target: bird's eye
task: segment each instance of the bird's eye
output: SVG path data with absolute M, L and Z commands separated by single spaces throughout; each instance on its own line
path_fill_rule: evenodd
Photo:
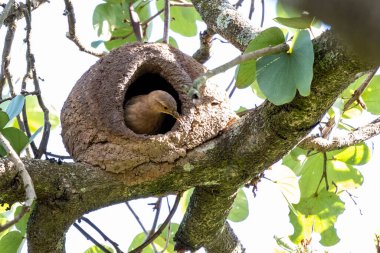
M 169 108 L 166 106 L 164 106 L 164 109 L 167 110 Z

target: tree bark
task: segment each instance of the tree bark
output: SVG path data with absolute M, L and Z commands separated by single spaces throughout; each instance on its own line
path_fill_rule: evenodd
M 176 238 L 187 249 L 196 249 L 204 245 L 209 252 L 239 252 L 234 249 L 244 249 L 225 221 L 237 188 L 279 160 L 305 137 L 319 122 L 338 96 L 354 79 L 356 73 L 373 68 L 372 64 L 362 63 L 359 59 L 344 48 L 330 30 L 314 40 L 315 61 L 311 95 L 307 97 L 298 96 L 290 103 L 279 107 L 266 102 L 244 116 L 218 137 L 199 146 L 191 151 L 184 157 L 172 163 L 148 163 L 137 166 L 130 174 L 114 174 L 86 165 L 77 163 L 60 165 L 39 160 L 24 160 L 27 169 L 32 177 L 37 195 L 37 208 L 30 220 L 28 231 L 28 246 L 30 252 L 64 252 L 64 234 L 74 221 L 87 212 L 113 204 L 143 197 L 165 195 L 183 191 L 192 187 L 198 187 Z M 223 27 L 223 33 L 242 51 L 256 31 L 226 4 L 226 1 L 193 1 L 195 6 L 213 30 L 219 33 Z M 1 202 L 12 203 L 23 199 L 23 190 L 17 181 L 17 175 L 6 158 L 0 161 L 0 182 Z M 219 19 L 232 20 L 246 28 L 237 30 L 245 36 L 236 35 L 229 24 L 225 27 L 214 24 L 210 17 L 206 17 L 212 5 L 220 4 L 216 11 L 225 7 L 228 11 L 219 14 Z M 196 237 L 201 230 L 207 234 L 207 239 Z M 220 248 L 217 244 L 222 241 L 230 246 Z M 210 205 L 210 201 L 218 207 L 214 208 Z M 229 18 L 229 14 L 238 19 Z

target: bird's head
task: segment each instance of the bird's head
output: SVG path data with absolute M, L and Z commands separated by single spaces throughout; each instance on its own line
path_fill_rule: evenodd
M 168 114 L 172 116 L 177 119 L 181 116 L 179 114 L 177 111 L 177 104 L 175 99 L 168 93 L 164 91 L 160 90 L 156 90 L 149 93 L 149 98 L 152 109 L 158 112 Z

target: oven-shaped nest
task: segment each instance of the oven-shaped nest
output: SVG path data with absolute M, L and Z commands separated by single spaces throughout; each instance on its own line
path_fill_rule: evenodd
M 108 171 L 119 173 L 128 171 L 135 167 L 148 162 L 160 163 L 171 162 L 186 155 L 187 151 L 218 135 L 236 115 L 231 109 L 224 91 L 208 81 L 199 91 L 200 97 L 196 99 L 189 97 L 184 88 L 191 85 L 194 79 L 207 70 L 191 57 L 168 45 L 155 43 L 131 43 L 112 51 L 96 63 L 77 81 L 63 107 L 61 112 L 62 136 L 66 148 L 75 161 L 86 163 L 103 168 Z M 170 117 L 166 117 L 157 135 L 137 134 L 127 127 L 124 116 L 125 105 L 135 96 L 147 94 L 154 90 L 162 90 L 168 92 L 176 101 L 180 120 Z

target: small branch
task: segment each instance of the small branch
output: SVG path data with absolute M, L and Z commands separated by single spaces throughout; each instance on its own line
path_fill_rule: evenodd
M 89 234 L 82 228 L 76 223 L 74 223 L 73 226 L 79 230 L 81 234 L 82 233 L 85 236 L 87 240 L 89 240 L 106 253 L 113 253 L 108 250 L 101 244 Z
M 200 86 L 204 84 L 208 79 L 218 74 L 222 73 L 231 68 L 241 63 L 246 61 L 255 59 L 268 55 L 276 54 L 281 52 L 285 52 L 289 50 L 289 46 L 285 43 L 274 46 L 272 46 L 261 49 L 245 54 L 240 55 L 234 59 L 214 69 L 208 71 L 194 80 L 193 85 L 193 89 L 198 90 Z
M 0 133 L 0 143 L 3 147 L 7 154 L 9 158 L 13 163 L 16 168 L 18 173 L 21 177 L 23 184 L 25 190 L 26 200 L 23 206 L 24 207 L 19 216 L 18 216 L 12 221 L 14 225 L 24 214 L 31 210 L 32 205 L 37 197 L 34 188 L 32 180 L 29 174 L 25 168 L 25 166 L 18 155 L 14 150 L 8 140 L 3 136 L 1 132 Z M 0 227 L 0 232 L 4 230 L 5 230 L 3 226 Z M 4 226 L 9 226 L 9 224 L 5 224 Z
M 245 1 L 243 0 L 238 0 L 233 6 L 237 9 L 241 7 L 243 2 Z
M 380 134 L 380 118 L 376 119 L 369 124 L 359 128 L 343 136 L 338 137 L 334 137 L 330 140 L 321 137 L 317 137 L 311 136 L 305 138 L 299 145 L 299 147 L 310 150 L 315 150 L 321 152 L 325 152 L 343 148 L 355 145 L 363 142 L 379 134 Z
M 166 250 L 169 244 L 171 231 L 171 223 L 169 223 L 168 226 L 168 230 L 165 244 L 162 250 L 161 249 L 161 253 L 164 253 Z M 169 212 L 170 213 L 171 211 L 171 207 L 169 201 L 169 199 L 166 195 L 166 201 Z
M 152 222 L 152 227 L 147 237 L 147 239 L 153 235 L 155 231 L 157 226 L 158 220 L 160 213 L 162 201 L 162 197 L 158 198 L 155 204 L 154 208 L 156 211 L 156 212 L 153 223 Z
M 137 214 L 130 205 L 129 202 L 126 202 L 126 204 L 128 208 L 138 223 L 142 229 L 144 233 L 144 234 L 148 236 L 148 232 L 145 228 L 141 221 L 140 220 L 139 216 Z M 154 244 L 155 243 L 151 243 L 152 249 L 153 247 L 154 252 L 157 252 L 157 250 Z
M 49 118 L 49 111 L 44 102 L 41 95 L 41 90 L 39 84 L 39 78 L 38 78 L 35 66 L 35 60 L 34 56 L 31 52 L 31 44 L 30 40 L 31 36 L 31 10 L 30 5 L 31 5 L 30 1 L 26 1 L 27 5 L 23 7 L 26 23 L 26 39 L 25 39 L 27 47 L 26 54 L 27 65 L 27 69 L 25 77 L 31 74 L 36 94 L 37 92 L 37 99 L 40 107 L 43 112 L 44 118 L 44 128 L 40 144 L 37 151 L 37 154 L 35 154 L 35 158 L 41 158 L 44 153 L 46 152 L 46 148 L 48 143 L 50 132 L 50 128 L 51 126 Z M 25 87 L 22 87 L 22 90 L 25 90 Z M 25 128 L 26 130 L 26 125 Z
M 175 213 L 179 204 L 182 194 L 183 193 L 178 193 L 180 194 L 177 194 L 173 208 L 165 220 L 155 233 L 147 240 L 138 247 L 128 253 L 138 253 L 147 246 L 155 240 L 163 231 L 167 225 L 171 220 Z
M 49 156 L 63 160 L 68 159 L 72 159 L 72 158 L 71 156 L 59 155 L 49 152 L 45 152 L 45 155 Z
M 22 206 L 22 208 L 19 214 L 12 220 L 4 224 L 5 225 L 0 225 L 0 232 L 2 232 L 9 228 L 18 222 L 26 213 L 30 211 L 30 208 L 25 206 Z
M 117 243 L 112 240 L 106 235 L 105 235 L 103 231 L 96 226 L 92 221 L 85 217 L 81 217 L 79 220 L 79 223 L 82 220 L 88 224 L 103 237 L 104 241 L 108 241 L 115 249 L 117 253 L 123 253 L 118 246 L 120 246 Z
M 351 105 L 352 104 L 356 101 L 358 101 L 359 98 L 364 91 L 368 86 L 370 82 L 376 73 L 378 69 L 378 67 L 377 67 L 369 71 L 368 75 L 361 85 L 357 88 L 351 98 L 345 103 L 343 111 L 347 111 Z
M 0 98 L 2 98 L 2 93 L 6 80 L 11 88 L 12 86 L 13 88 L 12 79 L 9 69 L 10 59 L 10 54 L 15 33 L 16 29 L 16 25 L 15 21 L 11 20 L 13 21 L 8 25 L 8 29 L 5 38 L 2 55 L 2 60 L 0 78 Z
M 264 0 L 261 0 L 262 7 L 262 11 L 261 20 L 260 26 L 263 27 L 265 15 L 265 4 Z
M 255 0 L 251 0 L 249 13 L 249 17 L 250 21 L 252 18 L 253 12 L 254 14 L 255 6 Z
M 135 11 L 133 6 L 133 2 L 131 1 L 129 4 L 129 9 L 128 7 L 129 12 L 131 25 L 137 41 L 142 42 L 143 40 L 142 33 L 142 28 L 138 14 Z
M 163 39 L 163 43 L 168 43 L 169 37 L 170 18 L 170 0 L 164 0 L 164 26 Z
M 76 28 L 75 26 L 76 22 L 74 9 L 71 0 L 64 0 L 66 8 L 64 13 L 67 17 L 69 29 L 68 33 L 66 33 L 66 37 L 72 41 L 73 41 L 75 45 L 79 48 L 79 50 L 87 53 L 97 57 L 101 57 L 105 55 L 107 53 L 101 53 L 93 51 L 89 49 L 86 49 L 85 47 L 80 41 L 76 34 Z

